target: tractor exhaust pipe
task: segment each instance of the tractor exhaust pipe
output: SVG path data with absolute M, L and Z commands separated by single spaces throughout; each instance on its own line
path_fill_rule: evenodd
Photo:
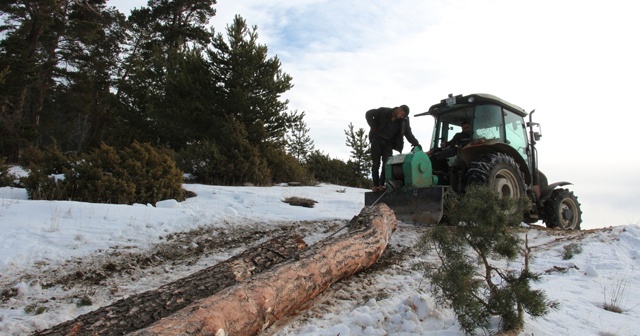
M 533 129 L 534 125 L 539 125 L 538 123 L 534 123 L 532 117 L 535 109 L 530 112 L 529 117 L 529 123 L 527 123 L 529 128 L 530 139 L 531 157 L 531 167 L 532 185 L 535 186 L 539 185 L 539 178 L 537 172 L 538 171 L 537 167 L 537 163 L 536 150 L 535 146 L 537 139 L 539 139 L 540 135 L 535 133 Z

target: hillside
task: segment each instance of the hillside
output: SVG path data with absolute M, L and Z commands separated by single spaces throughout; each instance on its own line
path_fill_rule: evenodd
M 68 202 L 28 201 L 23 189 L 0 188 L 0 335 L 19 335 L 44 329 L 130 295 L 152 289 L 217 263 L 282 232 L 298 232 L 309 245 L 335 232 L 361 210 L 364 190 L 324 184 L 314 187 L 232 187 L 184 185 L 199 195 L 181 203 L 165 201 L 155 205 L 115 205 Z M 547 229 L 541 226 L 522 227 L 520 235 L 527 236 L 533 251 L 532 270 L 542 274 L 541 281 L 535 285 L 561 304 L 560 309 L 541 319 L 527 319 L 523 335 L 637 335 L 636 325 L 640 325 L 640 226 L 628 225 L 584 231 L 567 232 Z M 384 255 L 375 266 L 335 285 L 314 301 L 308 309 L 268 329 L 265 335 L 463 335 L 451 310 L 434 302 L 429 285 L 416 265 L 435 256 L 419 254 L 414 245 L 427 228 L 401 223 Z M 281 201 L 290 196 L 306 197 L 318 201 L 314 208 L 293 207 Z M 565 247 L 572 244 L 581 248 L 570 260 L 563 259 Z M 623 310 L 619 314 L 602 308 L 608 303 L 615 303 Z M 521 268 L 518 261 L 508 267 Z

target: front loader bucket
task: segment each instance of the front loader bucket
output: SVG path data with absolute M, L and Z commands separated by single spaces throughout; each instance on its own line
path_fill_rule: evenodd
M 379 203 L 385 203 L 394 211 L 397 219 L 406 223 L 414 223 L 432 225 L 439 223 L 443 215 L 443 199 L 447 187 L 441 186 L 405 188 L 383 192 L 365 192 L 365 207 Z

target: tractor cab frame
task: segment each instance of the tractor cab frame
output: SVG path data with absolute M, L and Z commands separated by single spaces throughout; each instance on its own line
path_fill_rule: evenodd
M 523 119 L 528 115 L 522 108 L 489 94 L 472 94 L 467 96 L 460 95 L 456 96 L 451 95 L 439 103 L 432 106 L 427 112 L 418 114 L 416 116 L 430 115 L 435 118 L 435 122 L 430 145 L 430 151 L 434 169 L 434 175 L 438 176 L 439 180 L 459 191 L 463 189 L 466 184 L 461 168 L 470 164 L 480 156 L 492 152 L 504 152 L 514 159 L 522 172 L 526 184 L 530 185 L 537 166 L 534 153 L 535 149 L 535 140 L 531 142 L 527 135 L 527 124 Z M 462 122 L 470 123 L 472 130 L 471 138 L 454 147 L 451 141 L 454 135 L 462 131 Z M 534 132 L 536 140 L 540 138 L 539 132 Z

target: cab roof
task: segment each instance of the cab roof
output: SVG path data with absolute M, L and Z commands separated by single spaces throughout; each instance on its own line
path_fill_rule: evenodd
M 481 93 L 471 94 L 465 96 L 461 95 L 454 96 L 451 94 L 440 102 L 440 103 L 432 105 L 427 112 L 416 114 L 416 116 L 428 115 L 435 116 L 454 110 L 470 106 L 489 104 L 495 104 L 507 109 L 517 114 L 522 117 L 526 117 L 527 113 L 524 109 L 514 104 L 508 102 L 494 95 Z

